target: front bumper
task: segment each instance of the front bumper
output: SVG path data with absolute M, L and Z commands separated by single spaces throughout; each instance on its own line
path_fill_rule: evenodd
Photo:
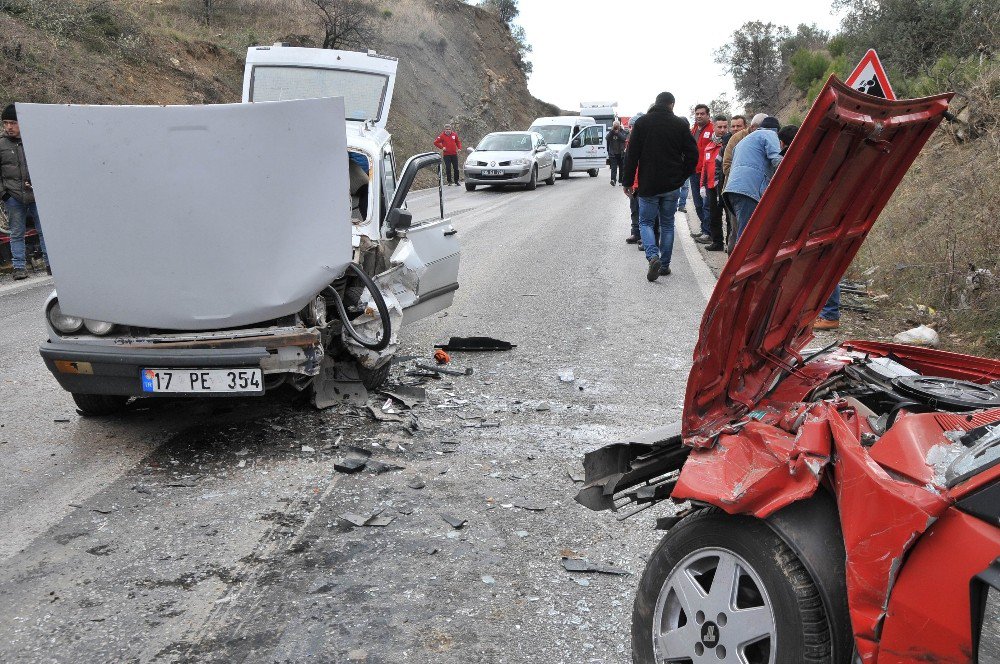
M 279 335 L 255 339 L 237 347 L 219 347 L 219 343 L 201 342 L 174 344 L 122 345 L 83 343 L 71 340 L 47 341 L 38 349 L 46 365 L 62 388 L 72 393 L 141 396 L 203 396 L 207 395 L 156 394 L 142 391 L 142 369 L 153 368 L 165 369 L 230 368 L 234 369 L 261 368 L 264 374 L 296 373 L 310 376 L 318 374 L 324 351 L 317 330 L 291 335 Z M 219 395 L 246 396 L 246 392 Z
M 530 182 L 531 174 L 531 166 L 525 167 L 510 168 L 504 167 L 498 170 L 504 170 L 503 175 L 482 175 L 482 168 L 472 169 L 465 169 L 465 182 L 469 184 L 491 185 L 496 184 L 526 184 Z

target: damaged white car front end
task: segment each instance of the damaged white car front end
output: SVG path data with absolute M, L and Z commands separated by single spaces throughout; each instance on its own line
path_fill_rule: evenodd
M 314 391 L 316 405 L 328 406 L 384 383 L 401 325 L 449 306 L 457 288 L 459 245 L 441 204 L 440 157 L 430 153 L 411 158 L 397 181 L 391 138 L 383 127 L 392 82 L 370 90 L 381 95 L 377 117 L 363 121 L 345 116 L 344 99 L 331 97 L 197 107 L 103 107 L 20 105 L 34 184 L 46 221 L 46 238 L 58 290 L 45 305 L 50 339 L 39 349 L 49 369 L 86 414 L 112 413 L 133 396 L 214 396 L 262 394 L 284 383 Z M 266 59 L 271 89 L 281 89 L 282 58 L 312 59 L 311 68 L 351 67 L 354 86 L 367 54 L 265 47 L 258 56 L 247 55 L 247 92 L 260 59 Z M 437 177 L 438 189 L 409 193 L 420 170 Z M 377 77 L 395 73 L 395 59 L 373 59 Z

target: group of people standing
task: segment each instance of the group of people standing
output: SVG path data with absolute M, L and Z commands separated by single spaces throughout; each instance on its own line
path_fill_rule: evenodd
M 777 119 L 762 113 L 754 115 L 748 126 L 744 115 L 712 117 L 708 105 L 698 104 L 694 109 L 694 126 L 674 113 L 675 98 L 670 92 L 659 94 L 647 113 L 633 119 L 631 132 L 626 135 L 621 182 L 632 207 L 632 232 L 626 242 L 640 245 L 647 258 L 647 280 L 652 281 L 669 274 L 674 238 L 674 213 L 685 210 L 687 188 L 701 226 L 692 236 L 709 251 L 731 251 L 742 234 L 798 129 L 796 125 L 781 126 Z M 839 326 L 839 286 L 813 326 L 828 331 Z M 615 185 L 615 157 L 611 156 L 612 181 Z M 609 136 L 609 155 L 613 153 Z

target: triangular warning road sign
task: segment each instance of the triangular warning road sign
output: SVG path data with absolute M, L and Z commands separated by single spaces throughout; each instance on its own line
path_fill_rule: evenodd
M 874 49 L 869 49 L 859 64 L 846 80 L 846 85 L 866 94 L 890 100 L 896 99 L 883 67 Z

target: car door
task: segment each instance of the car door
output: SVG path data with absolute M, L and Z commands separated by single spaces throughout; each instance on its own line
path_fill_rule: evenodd
M 584 129 L 582 133 L 583 153 L 583 159 L 580 163 L 588 169 L 605 166 L 608 156 L 607 147 L 605 141 L 605 137 L 606 127 L 601 124 L 595 124 Z
M 550 176 L 554 168 L 554 160 L 551 153 L 544 141 L 540 136 L 532 136 L 532 145 L 533 155 L 538 168 L 539 176 L 544 179 Z
M 444 215 L 442 169 L 442 159 L 439 153 L 423 153 L 410 158 L 405 165 L 386 217 L 383 234 L 386 243 L 396 243 L 389 260 L 390 268 L 377 279 L 384 285 L 389 287 L 404 308 L 404 325 L 444 309 L 451 305 L 458 286 L 458 275 L 460 248 L 456 230 Z

